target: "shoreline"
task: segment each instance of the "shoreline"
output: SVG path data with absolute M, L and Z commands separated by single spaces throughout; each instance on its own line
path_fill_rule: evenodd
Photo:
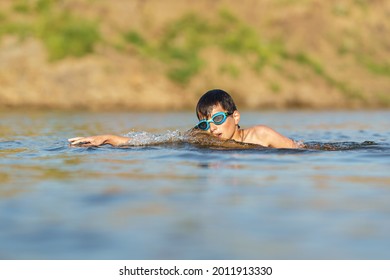
M 212 4 L 208 0 L 184 4 L 180 0 L 158 1 L 130 1 L 128 5 L 115 1 L 105 1 L 69 0 L 66 4 L 50 0 L 50 5 L 43 10 L 27 1 L 22 5 L 15 5 L 13 1 L 5 0 L 0 6 L 4 15 L 2 19 L 3 32 L 0 32 L 0 108 L 27 108 L 102 111 L 126 110 L 149 111 L 192 110 L 201 95 L 210 89 L 220 88 L 230 93 L 240 108 L 252 110 L 307 109 L 321 110 L 338 109 L 390 109 L 390 66 L 388 55 L 390 24 L 386 20 L 390 7 L 374 2 L 363 4 L 351 3 L 339 6 L 331 2 L 315 1 L 284 4 L 267 0 L 254 3 L 228 0 Z M 169 5 L 173 9 L 161 9 Z
M 0 106 L 0 113 L 31 113 L 39 112 L 70 113 L 74 112 L 81 113 L 79 112 L 92 113 L 162 113 L 160 114 L 169 113 L 183 113 L 194 112 L 196 104 L 195 102 L 193 108 L 187 107 L 180 109 L 170 109 L 162 108 L 158 109 L 154 108 L 130 108 L 119 107 L 101 108 L 97 107 L 85 108 L 77 107 L 71 108 L 40 106 Z M 390 107 L 348 107 L 283 107 L 274 108 L 266 107 L 250 108 L 243 106 L 237 106 L 240 112 L 314 112 L 369 112 L 390 111 Z

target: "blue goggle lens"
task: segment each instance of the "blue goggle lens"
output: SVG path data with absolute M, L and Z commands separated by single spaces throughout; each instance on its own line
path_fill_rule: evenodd
M 208 125 L 207 121 L 202 121 L 198 123 L 197 127 L 200 129 L 204 130 L 208 130 L 209 123 Z

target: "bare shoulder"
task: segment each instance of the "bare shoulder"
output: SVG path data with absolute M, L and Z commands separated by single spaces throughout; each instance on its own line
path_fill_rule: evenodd
M 257 125 L 246 129 L 248 133 L 248 136 L 264 138 L 266 138 L 275 133 L 277 132 L 273 130 L 273 129 L 267 126 L 263 125 Z
M 267 147 L 269 146 L 269 142 L 268 139 L 271 132 L 272 134 L 272 129 L 264 125 L 258 125 L 251 127 L 244 130 L 244 137 L 243 141 L 247 143 L 249 143 L 261 145 Z
M 295 148 L 295 142 L 290 139 L 279 133 L 273 129 L 267 126 L 263 125 L 257 125 L 247 129 L 246 137 L 245 142 L 248 142 L 261 145 L 266 147 L 281 148 Z
M 254 132 L 255 133 L 259 135 L 264 135 L 275 132 L 273 129 L 267 126 L 263 125 L 257 125 L 251 128 Z

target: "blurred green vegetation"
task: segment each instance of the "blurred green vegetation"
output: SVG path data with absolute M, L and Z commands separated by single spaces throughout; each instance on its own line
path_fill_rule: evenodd
M 55 60 L 70 56 L 80 57 L 93 52 L 95 44 L 99 41 L 100 37 L 96 24 L 92 22 L 64 13 L 56 16 L 48 16 L 43 18 L 37 25 L 35 31 L 37 35 L 41 38 L 49 51 L 50 58 Z
M 181 84 L 185 84 L 203 68 L 207 64 L 201 57 L 202 50 L 211 46 L 217 47 L 220 51 L 239 56 L 244 59 L 255 71 L 259 72 L 266 64 L 271 62 L 273 58 L 279 57 L 282 49 L 280 44 L 263 40 L 255 30 L 241 21 L 229 11 L 224 10 L 219 13 L 217 18 L 212 22 L 195 14 L 188 14 L 169 24 L 160 37 L 153 40 L 146 40 L 140 33 L 135 30 L 131 30 L 125 33 L 122 37 L 130 44 L 142 55 L 160 60 L 170 66 L 167 72 L 169 78 Z M 223 73 L 227 73 L 233 77 L 238 77 L 240 73 L 239 69 L 231 64 L 225 64 L 219 69 Z
M 360 99 L 362 94 L 357 90 L 350 87 L 347 83 L 339 81 L 328 73 L 320 62 L 305 52 L 291 53 L 286 48 L 281 41 L 272 41 L 264 39 L 252 28 L 234 16 L 231 12 L 224 10 L 211 22 L 206 19 L 194 14 L 188 14 L 169 25 L 160 37 L 149 41 L 138 32 L 134 30 L 130 30 L 123 35 L 126 42 L 132 45 L 139 54 L 161 60 L 169 67 L 167 74 L 169 78 L 178 83 L 185 85 L 208 63 L 201 58 L 201 50 L 211 46 L 216 47 L 222 52 L 226 52 L 245 60 L 246 64 L 251 66 L 254 71 L 260 73 L 264 67 L 270 66 L 276 69 L 280 68 L 284 61 L 288 60 L 307 68 L 317 75 L 324 79 L 331 85 L 335 87 L 348 97 Z M 240 69 L 229 62 L 220 67 L 221 73 L 236 78 L 240 76 Z M 281 88 L 276 82 L 269 82 L 270 90 L 275 93 L 279 93 Z
M 363 66 L 371 72 L 378 75 L 389 76 L 390 76 L 390 64 L 385 62 L 379 63 L 374 61 L 370 58 L 366 56 L 359 56 L 358 58 L 357 56 L 357 61 Z
M 331 76 L 328 72 L 324 70 L 324 66 L 320 63 L 311 57 L 306 54 L 301 52 L 296 54 L 292 54 L 287 52 L 283 52 L 282 55 L 285 59 L 293 60 L 293 61 L 309 68 L 320 77 L 326 81 L 331 85 L 336 88 L 347 97 L 353 99 L 362 99 L 363 97 L 362 93 L 358 90 L 351 87 L 347 82 L 341 81 Z
M 36 37 L 41 39 L 47 48 L 50 60 L 58 60 L 70 56 L 81 57 L 94 51 L 94 47 L 100 40 L 99 27 L 96 22 L 89 21 L 71 14 L 68 10 L 61 8 L 56 0 L 40 0 L 36 1 L 18 0 L 13 5 L 14 12 L 17 13 L 17 17 L 12 17 L 0 16 L 1 27 L 0 30 L 0 36 L 7 34 L 13 34 L 18 36 L 22 40 L 30 37 Z

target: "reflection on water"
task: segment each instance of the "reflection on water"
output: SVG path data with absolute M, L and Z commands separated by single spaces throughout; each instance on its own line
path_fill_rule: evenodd
M 333 259 L 388 259 L 390 255 L 384 245 L 390 242 L 388 217 L 390 213 L 390 177 L 388 172 L 390 160 L 390 135 L 389 112 L 343 112 L 321 113 L 295 112 L 243 113 L 243 124 L 252 125 L 262 122 L 297 140 L 304 140 L 307 148 L 295 150 L 268 149 L 229 142 L 223 143 L 203 136 L 188 138 L 185 133 L 193 125 L 194 117 L 189 113 L 156 114 L 96 113 L 29 113 L 7 112 L 0 115 L 0 259 Z M 100 133 L 130 134 L 139 138 L 127 148 L 102 147 L 98 148 L 68 147 L 66 138 Z

